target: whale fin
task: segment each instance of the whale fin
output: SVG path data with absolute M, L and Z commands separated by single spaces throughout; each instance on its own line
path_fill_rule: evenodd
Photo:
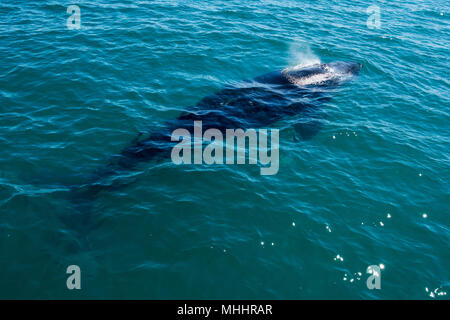
M 296 133 L 294 137 L 294 141 L 299 141 L 298 136 L 300 136 L 302 140 L 310 140 L 319 133 L 324 124 L 324 120 L 326 119 L 325 115 L 316 111 L 308 111 L 308 117 L 297 123 L 293 127 Z
M 134 144 L 138 143 L 141 138 L 142 137 L 144 133 L 141 131 L 140 131 L 137 136 L 133 139 L 131 143 Z
M 296 133 L 297 133 L 301 136 L 302 140 L 309 140 L 313 138 L 321 129 L 323 125 L 322 122 L 318 121 L 310 121 L 306 123 L 302 123 L 294 125 L 294 129 Z M 295 141 L 299 141 L 297 137 L 293 136 Z

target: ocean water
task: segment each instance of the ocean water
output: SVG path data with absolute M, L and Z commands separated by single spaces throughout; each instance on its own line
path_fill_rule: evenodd
M 73 1 L 1 1 L 0 5 L 0 298 L 50 298 L 199 299 L 240 298 L 279 299 L 447 299 L 450 295 L 450 206 L 449 15 L 448 1 L 295 1 L 255 0 Z M 142 163 L 124 178 L 128 183 L 99 192 L 92 203 L 87 223 L 81 223 L 73 212 L 73 195 L 68 185 L 81 183 L 141 133 L 177 116 L 203 98 L 233 83 L 286 67 L 336 60 L 356 61 L 364 65 L 358 77 L 340 87 L 320 109 L 327 116 L 322 130 L 310 140 L 296 141 L 291 127 L 280 125 L 280 167 L 277 175 L 262 176 L 256 165 L 175 165 L 171 161 Z M 368 265 L 381 265 L 381 289 L 369 290 L 366 283 Z M 81 290 L 67 290 L 67 266 L 78 265 L 81 270 Z M 68 5 L 80 6 L 80 29 L 67 29 Z M 368 7 L 378 5 L 380 16 L 373 21 Z

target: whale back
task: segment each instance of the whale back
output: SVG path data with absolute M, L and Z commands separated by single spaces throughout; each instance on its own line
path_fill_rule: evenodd
M 283 76 L 291 83 L 299 87 L 315 86 L 320 88 L 327 87 L 332 88 L 351 78 L 358 73 L 361 68 L 361 64 L 355 62 L 335 61 L 336 62 L 315 64 L 304 67 L 293 67 L 282 70 Z

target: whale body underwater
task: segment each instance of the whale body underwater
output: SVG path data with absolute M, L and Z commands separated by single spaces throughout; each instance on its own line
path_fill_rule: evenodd
M 298 116 L 302 116 L 295 128 L 302 138 L 306 140 L 314 136 L 320 129 L 320 118 L 317 113 L 321 103 L 330 99 L 329 92 L 335 88 L 359 73 L 362 67 L 361 63 L 338 61 L 329 63 L 316 64 L 305 67 L 295 67 L 269 73 L 247 81 L 243 81 L 235 85 L 226 87 L 213 95 L 207 96 L 176 118 L 168 121 L 157 132 L 151 133 L 147 139 L 136 138 L 134 142 L 119 154 L 115 156 L 116 160 L 109 165 L 109 171 L 131 169 L 139 163 L 153 159 L 167 157 L 175 143 L 171 139 L 171 135 L 174 130 L 181 128 L 185 129 L 192 133 L 194 129 L 194 121 L 201 121 L 203 130 L 217 129 L 225 135 L 226 129 L 233 129 L 266 128 L 281 120 Z
M 301 138 L 305 140 L 312 138 L 320 129 L 322 122 L 318 113 L 321 104 L 330 99 L 329 93 L 335 88 L 352 78 L 360 72 L 362 65 L 356 62 L 337 61 L 329 63 L 320 63 L 302 67 L 294 67 L 268 73 L 255 78 L 227 86 L 218 92 L 203 98 L 195 105 L 189 108 L 178 117 L 164 122 L 160 128 L 145 138 L 142 134 L 118 154 L 114 155 L 108 164 L 94 173 L 86 183 L 82 185 L 72 186 L 71 190 L 78 195 L 73 199 L 81 211 L 85 211 L 95 195 L 100 191 L 112 187 L 110 182 L 105 182 L 125 171 L 131 170 L 141 163 L 146 161 L 170 158 L 171 150 L 177 142 L 171 140 L 172 131 L 182 128 L 192 133 L 194 129 L 194 121 L 202 121 L 202 130 L 217 129 L 225 134 L 226 129 L 248 129 L 267 128 L 284 119 L 294 119 L 294 128 Z

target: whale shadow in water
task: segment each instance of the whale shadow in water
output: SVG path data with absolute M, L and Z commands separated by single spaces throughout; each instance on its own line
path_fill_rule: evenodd
M 141 163 L 149 161 L 159 161 L 170 158 L 171 148 L 179 142 L 171 142 L 171 135 L 174 130 L 180 128 L 186 129 L 193 134 L 194 121 L 202 121 L 203 131 L 214 128 L 220 130 L 225 137 L 225 129 L 250 129 L 267 128 L 284 119 L 293 119 L 295 130 L 302 139 L 307 140 L 312 138 L 320 129 L 323 122 L 320 115 L 320 105 L 325 101 L 330 100 L 330 93 L 338 86 L 359 73 L 362 65 L 355 62 L 348 62 L 338 61 L 329 63 L 317 64 L 305 67 L 296 67 L 273 72 L 227 87 L 216 93 L 205 97 L 178 117 L 165 122 L 157 132 L 150 133 L 146 138 L 141 134 L 128 146 L 112 158 L 108 165 L 94 172 L 85 184 L 71 187 L 71 201 L 73 205 L 74 212 L 66 217 L 66 223 L 79 226 L 80 231 L 96 226 L 92 221 L 90 213 L 95 199 L 98 193 L 105 190 L 119 188 L 128 182 L 119 182 L 117 177 L 125 172 L 132 170 Z

